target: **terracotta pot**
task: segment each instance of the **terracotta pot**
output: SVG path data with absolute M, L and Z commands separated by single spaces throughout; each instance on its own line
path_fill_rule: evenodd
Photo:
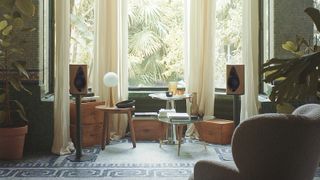
M 28 126 L 26 124 L 26 126 L 14 128 L 0 128 L 0 159 L 3 160 L 11 160 L 22 159 L 25 139 L 25 135 L 26 135 L 28 130 Z

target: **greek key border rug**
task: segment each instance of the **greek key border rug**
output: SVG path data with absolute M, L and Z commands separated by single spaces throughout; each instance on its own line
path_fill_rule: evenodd
M 207 144 L 206 151 L 202 144 L 197 144 L 197 142 L 188 140 L 184 142 L 181 147 L 181 154 L 179 158 L 176 153 L 176 146 L 168 145 L 160 148 L 157 142 L 137 142 L 137 148 L 133 149 L 129 140 L 121 140 L 119 141 L 114 141 L 107 147 L 105 151 L 101 151 L 99 146 L 83 150 L 83 153 L 95 155 L 95 159 L 91 162 L 71 162 L 66 159 L 67 156 L 58 156 L 50 154 L 43 154 L 27 155 L 22 161 L 0 161 L 0 178 L 11 179 L 77 179 L 81 178 L 94 179 L 143 179 L 173 179 L 177 180 L 188 179 L 189 175 L 193 172 L 193 168 L 196 161 L 200 159 L 208 159 L 226 161 L 232 160 L 232 158 L 230 146 L 224 146 L 211 144 Z M 149 159 L 158 153 L 160 157 L 153 159 Z M 320 170 L 318 170 L 316 177 L 320 177 Z

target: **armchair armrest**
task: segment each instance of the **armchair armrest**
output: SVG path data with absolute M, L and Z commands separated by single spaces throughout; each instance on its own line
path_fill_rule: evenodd
M 234 163 L 224 163 L 215 161 L 211 161 L 201 160 L 196 163 L 194 168 L 194 172 L 193 176 L 194 180 L 238 180 L 239 178 L 239 173 L 237 168 Z M 190 180 L 192 177 L 191 175 Z

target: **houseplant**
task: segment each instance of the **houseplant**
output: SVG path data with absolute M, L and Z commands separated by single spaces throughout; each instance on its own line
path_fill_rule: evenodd
M 296 42 L 288 41 L 281 46 L 294 54 L 294 58 L 283 59 L 273 58 L 262 65 L 262 73 L 265 75 L 264 82 L 273 84 L 271 92 L 269 96 L 270 100 L 278 105 L 292 105 L 293 103 L 302 104 L 310 102 L 319 102 L 320 92 L 320 49 L 316 41 L 315 43 L 308 41 L 303 37 L 297 36 Z M 317 29 L 320 33 L 320 11 L 314 8 L 308 8 L 304 10 L 311 18 L 316 26 Z
M 20 92 L 24 91 L 30 94 L 32 93 L 25 88 L 21 81 L 24 79 L 29 79 L 29 76 L 25 68 L 26 62 L 25 58 L 23 57 L 24 51 L 21 45 L 27 42 L 24 40 L 25 34 L 34 30 L 34 28 L 28 27 L 27 22 L 35 14 L 35 6 L 31 0 L 0 0 L 0 72 L 1 82 L 0 91 L 0 159 L 18 159 L 22 158 L 25 135 L 27 132 L 27 120 L 23 105 L 18 100 L 13 98 L 11 90 L 14 90 Z

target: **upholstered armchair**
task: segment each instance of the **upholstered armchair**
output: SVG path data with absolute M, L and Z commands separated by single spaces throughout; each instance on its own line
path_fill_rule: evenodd
M 193 180 L 312 180 L 319 162 L 320 150 L 320 105 L 316 104 L 307 104 L 296 109 L 293 113 L 288 115 L 282 114 L 264 114 L 255 116 L 241 123 L 236 129 L 233 135 L 232 144 L 232 154 L 235 162 L 198 161 L 194 168 L 194 174 L 188 179 Z

